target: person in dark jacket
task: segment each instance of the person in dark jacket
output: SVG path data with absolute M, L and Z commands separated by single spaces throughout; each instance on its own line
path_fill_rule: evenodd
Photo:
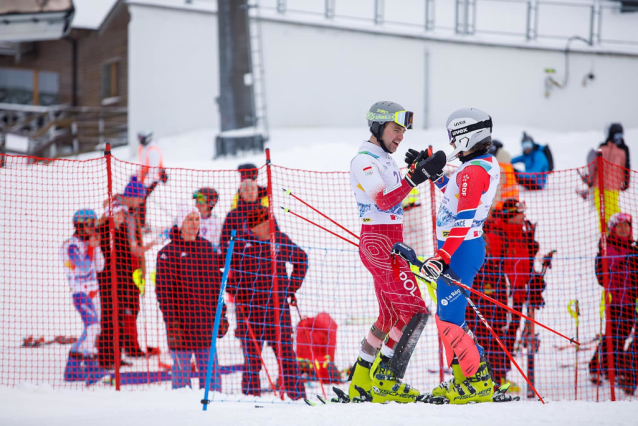
M 262 198 L 263 188 L 259 186 L 255 180 L 249 177 L 244 178 L 244 174 L 242 174 L 242 181 L 238 192 L 239 196 L 236 204 L 227 215 L 222 226 L 219 246 L 222 252 L 222 258 L 226 251 L 232 230 L 236 230 L 240 233 L 245 233 L 249 231 L 245 226 L 246 219 L 248 212 L 256 208 L 261 207 L 268 208 L 263 205 L 264 198 Z M 278 228 L 276 222 L 275 227 Z
M 515 164 L 520 162 L 524 163 L 525 169 L 525 173 L 515 169 L 516 178 L 519 184 L 530 190 L 541 190 L 545 188 L 547 181 L 547 175 L 549 171 L 549 162 L 543 150 L 543 147 L 535 142 L 532 137 L 524 132 L 521 144 L 523 149 L 523 154 L 512 159 L 510 163 Z
M 196 207 L 192 205 L 179 206 L 177 224 L 170 230 L 170 242 L 161 249 L 157 256 L 156 293 L 166 326 L 168 343 L 173 363 L 171 371 L 172 389 L 190 386 L 191 366 L 191 357 L 195 356 L 199 379 L 199 387 L 204 388 L 211 341 L 221 281 L 220 264 L 211 243 L 199 236 L 200 214 Z M 221 376 L 216 355 L 213 361 L 213 373 L 210 385 L 211 390 L 221 392 Z M 224 305 L 218 336 L 223 337 L 229 328 Z
M 636 363 L 633 352 L 624 350 L 625 342 L 629 337 L 636 320 L 636 299 L 638 295 L 638 249 L 637 244 L 632 238 L 632 220 L 631 215 L 624 213 L 616 213 L 610 219 L 608 225 L 608 236 L 606 240 L 606 271 L 602 255 L 602 241 L 596 260 L 596 273 L 599 284 L 608 290 L 606 297 L 611 324 L 611 339 L 614 362 L 614 370 L 619 384 L 627 394 L 631 395 L 635 393 L 637 383 L 636 376 Z M 606 342 L 602 340 L 589 364 L 590 379 L 594 384 L 601 385 L 602 381 L 601 373 L 606 377 L 608 373 Z
M 264 342 L 268 342 L 276 354 L 281 370 L 280 382 L 289 397 L 295 401 L 306 396 L 293 346 L 293 333 L 289 303 L 294 303 L 295 292 L 300 288 L 308 268 L 306 253 L 291 241 L 289 237 L 280 231 L 275 231 L 276 270 L 272 272 L 273 265 L 271 248 L 268 210 L 260 206 L 248 212 L 244 226 L 247 230 L 238 237 L 234 249 L 230 282 L 228 291 L 235 299 L 238 326 L 235 335 L 240 339 L 245 361 L 242 379 L 242 392 L 247 395 L 259 396 L 261 392 L 259 373 L 262 367 L 261 354 Z M 289 276 L 286 271 L 286 263 L 293 265 L 292 272 Z
M 109 207 L 105 207 L 105 214 L 95 231 L 101 236 L 100 245 L 105 257 L 105 269 L 98 273 L 99 288 L 103 314 L 101 318 L 102 322 L 101 332 L 97 344 L 99 352 L 98 358 L 101 367 L 112 369 L 115 362 L 114 336 L 115 326 L 114 300 L 112 290 L 113 282 L 116 282 L 116 293 L 118 305 L 117 322 L 119 329 L 119 349 L 132 356 L 144 353 L 139 346 L 135 320 L 140 307 L 139 296 L 139 291 L 133 280 L 134 265 L 136 260 L 131 252 L 125 221 L 128 210 L 126 206 L 115 203 L 112 208 L 113 218 L 114 243 L 112 251 L 110 245 L 110 238 Z M 116 275 L 114 280 L 111 273 L 111 261 L 113 252 L 115 256 L 115 265 Z M 120 365 L 132 365 L 124 361 L 120 361 Z M 124 327 L 130 323 L 134 326 Z
M 629 149 L 624 140 L 624 131 L 623 126 L 619 123 L 613 123 L 608 126 L 606 141 L 600 144 L 599 149 L 612 144 L 624 152 L 624 164 L 617 164 L 624 169 L 620 189 L 624 191 L 629 188 L 630 182 L 630 172 L 631 168 L 630 163 L 630 156 Z M 613 163 L 613 159 L 604 158 Z M 606 153 L 604 150 L 603 155 Z

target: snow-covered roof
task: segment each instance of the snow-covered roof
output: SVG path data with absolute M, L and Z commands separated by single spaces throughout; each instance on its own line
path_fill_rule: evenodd
M 97 30 L 99 29 L 114 7 L 118 0 L 72 0 L 75 7 L 75 16 L 72 23 L 72 28 L 82 29 Z

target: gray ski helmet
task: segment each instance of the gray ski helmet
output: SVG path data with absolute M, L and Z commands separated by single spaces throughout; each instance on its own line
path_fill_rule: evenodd
M 411 111 L 407 111 L 400 105 L 396 103 L 388 101 L 380 101 L 371 106 L 367 114 L 368 125 L 371 129 L 374 123 L 384 124 L 388 122 L 395 122 L 405 128 L 410 130 L 412 127 L 412 122 L 413 114 Z
M 446 125 L 450 142 L 456 142 L 456 148 L 448 157 L 448 162 L 455 158 L 459 153 L 469 151 L 479 143 L 487 140 L 491 140 L 492 126 L 492 119 L 486 112 L 473 108 L 464 108 L 454 112 L 448 117 Z

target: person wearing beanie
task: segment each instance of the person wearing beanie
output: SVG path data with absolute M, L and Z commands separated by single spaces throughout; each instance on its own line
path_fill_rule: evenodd
M 604 168 L 603 177 L 604 189 L 603 193 L 605 206 L 605 214 L 604 221 L 608 222 L 613 215 L 620 212 L 620 204 L 619 200 L 620 192 L 629 188 L 630 178 L 629 148 L 625 145 L 623 133 L 623 127 L 618 123 L 612 123 L 607 130 L 607 140 L 599 146 L 599 150 L 602 154 L 604 162 Z M 600 199 L 600 181 L 596 165 L 594 165 L 592 176 L 592 183 L 594 187 L 594 200 L 597 212 L 601 212 Z
M 241 181 L 238 193 L 239 199 L 235 208 L 230 211 L 227 215 L 222 226 L 219 246 L 223 256 L 227 248 L 231 233 L 233 229 L 240 230 L 245 222 L 247 213 L 258 207 L 268 208 L 267 197 L 265 198 L 266 202 L 264 206 L 264 198 L 262 198 L 262 189 L 254 179 L 250 178 L 246 178 Z
M 305 388 L 301 378 L 296 355 L 293 346 L 293 334 L 290 305 L 296 303 L 295 293 L 301 286 L 308 268 L 308 256 L 287 235 L 275 229 L 274 238 L 276 246 L 275 273 L 271 273 L 273 266 L 269 213 L 266 208 L 259 206 L 248 211 L 240 228 L 240 234 L 236 240 L 232 260 L 232 277 L 228 285 L 228 294 L 234 298 L 237 316 L 237 329 L 235 335 L 240 340 L 244 358 L 244 367 L 242 375 L 242 393 L 257 396 L 261 395 L 260 371 L 262 367 L 262 349 L 264 342 L 268 342 L 274 351 L 281 369 L 280 380 L 284 390 L 291 399 L 296 400 L 306 397 Z M 292 265 L 292 271 L 288 274 L 286 267 L 287 262 Z
M 523 150 L 523 154 L 513 158 L 511 161 L 512 165 L 521 162 L 525 165 L 525 173 L 515 169 L 516 177 L 519 184 L 530 190 L 540 190 L 544 189 L 547 182 L 547 174 L 550 170 L 549 162 L 543 150 L 543 147 L 535 142 L 531 136 L 524 132 L 521 143 Z
M 166 327 L 168 344 L 173 362 L 171 373 L 172 389 L 191 387 L 191 357 L 195 356 L 199 380 L 200 390 L 205 387 L 210 344 L 212 336 L 221 281 L 221 264 L 211 243 L 199 235 L 201 215 L 196 207 L 190 203 L 178 206 L 177 222 L 170 231 L 170 240 L 157 254 L 156 294 Z M 213 360 L 213 372 L 210 384 L 210 390 L 221 392 L 221 374 L 216 354 Z M 229 325 L 224 304 L 221 315 L 222 319 L 217 337 L 221 338 L 226 334 Z
M 116 357 L 121 358 L 121 353 L 115 354 L 114 338 L 116 324 L 119 329 L 119 350 L 130 357 L 143 357 L 147 354 L 139 347 L 136 319 L 140 309 L 139 291 L 133 279 L 134 265 L 138 264 L 137 259 L 131 251 L 126 222 L 129 208 L 114 201 L 113 206 L 105 205 L 104 214 L 98 222 L 96 233 L 101 236 L 101 249 L 104 254 L 107 267 L 102 271 L 98 273 L 99 291 L 102 304 L 101 331 L 97 341 L 98 353 L 98 360 L 101 367 L 112 370 L 115 364 Z M 112 288 L 114 281 L 116 285 L 118 313 L 114 312 L 114 302 Z M 113 255 L 115 263 L 116 279 L 114 280 L 109 266 Z M 110 222 L 111 212 L 113 220 L 113 247 L 110 242 Z M 120 358 L 120 366 L 129 366 L 133 364 Z M 149 354 L 155 352 L 150 348 L 146 348 Z
M 625 351 L 625 342 L 630 337 L 635 320 L 635 302 L 638 297 L 638 250 L 637 243 L 633 238 L 632 217 L 629 213 L 620 212 L 613 215 L 608 221 L 608 233 L 605 243 L 607 253 L 603 253 L 604 245 L 602 239 L 599 244 L 599 250 L 596 260 L 596 274 L 599 284 L 608 291 L 608 309 L 611 325 L 611 336 L 614 370 L 618 384 L 624 390 L 627 395 L 634 395 L 637 383 L 636 371 L 635 344 Z M 589 364 L 590 381 L 597 385 L 602 385 L 605 378 L 609 378 L 608 352 L 602 339 Z M 602 262 L 605 254 L 606 262 Z
M 123 192 L 115 196 L 112 208 L 114 215 L 114 223 L 118 223 L 119 215 L 123 214 L 124 220 L 115 231 L 118 236 L 119 260 L 116 256 L 116 266 L 120 261 L 120 268 L 118 273 L 127 274 L 121 278 L 121 291 L 120 312 L 122 348 L 129 357 L 140 358 L 157 353 L 157 349 L 148 347 L 146 353 L 139 347 L 137 328 L 137 319 L 140 309 L 140 290 L 133 281 L 133 272 L 139 269 L 142 277 L 146 277 L 146 264 L 145 253 L 156 244 L 156 239 L 144 245 L 140 215 L 140 208 L 148 194 L 147 189 L 134 175 L 127 184 Z M 109 223 L 104 221 L 101 228 L 108 242 Z M 100 361 L 105 365 L 110 365 L 111 356 L 108 352 Z M 107 199 L 104 203 L 105 216 L 108 216 L 109 207 Z M 111 280 L 110 271 L 105 271 L 104 280 Z M 105 284 L 109 289 L 111 284 Z M 112 321 L 109 327 L 114 327 Z
M 220 242 L 221 232 L 223 224 L 220 218 L 213 213 L 213 210 L 219 199 L 219 193 L 213 188 L 204 187 L 194 192 L 193 197 L 195 204 L 201 215 L 200 226 L 200 235 L 212 243 L 216 251 L 221 253 L 220 246 Z
M 499 210 L 493 209 L 484 226 L 488 257 L 477 276 L 478 290 L 503 303 L 511 306 L 520 312 L 524 304 L 530 307 L 527 289 L 534 272 L 534 259 L 539 249 L 539 245 L 535 239 L 535 225 L 525 218 L 525 205 L 515 198 L 508 198 L 502 202 Z M 507 382 L 506 376 L 513 366 L 504 352 L 485 328 L 478 327 L 479 321 L 475 316 L 470 321 L 480 344 L 486 348 L 491 363 L 496 384 L 500 385 Z M 477 304 L 481 312 L 487 313 L 489 321 L 509 352 L 513 352 L 515 341 L 521 322 L 514 320 L 508 321 L 508 311 L 481 300 Z M 520 386 L 511 382 L 510 392 L 520 392 Z

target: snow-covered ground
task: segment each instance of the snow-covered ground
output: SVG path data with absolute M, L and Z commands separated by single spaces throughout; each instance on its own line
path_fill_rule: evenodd
M 23 386 L 15 389 L 0 388 L 0 399 L 2 403 L 0 414 L 0 424 L 15 426 L 63 426 L 84 424 L 93 426 L 134 425 L 170 426 L 181 425 L 275 425 L 279 426 L 358 425 L 452 425 L 491 426 L 503 424 L 515 425 L 558 425 L 563 426 L 604 425 L 617 426 L 634 425 L 638 404 L 629 402 L 603 403 L 571 402 L 549 402 L 544 405 L 534 402 L 525 402 L 463 406 L 437 406 L 422 404 L 401 405 L 397 404 L 379 405 L 338 405 L 318 407 L 309 407 L 304 404 L 241 403 L 237 402 L 212 403 L 204 413 L 200 405 L 201 393 L 188 390 L 172 391 L 153 390 L 142 392 L 116 392 L 101 390 L 93 392 L 83 392 L 51 389 L 46 387 Z
M 94 425 L 131 424 L 195 424 L 215 422 L 219 424 L 360 424 L 378 421 L 388 424 L 416 422 L 488 424 L 504 421 L 526 424 L 634 424 L 636 402 L 602 403 L 571 402 L 573 373 L 573 352 L 555 349 L 564 343 L 545 332 L 541 333 L 542 346 L 537 364 L 548 369 L 536 378 L 540 393 L 555 401 L 544 406 L 533 401 L 465 407 L 401 406 L 348 406 L 310 408 L 300 404 L 274 404 L 272 397 L 240 401 L 239 395 L 218 395 L 207 413 L 201 413 L 202 391 L 169 391 L 165 385 L 125 386 L 120 394 L 101 383 L 87 392 L 80 385 L 69 388 L 60 380 L 68 348 L 54 345 L 38 349 L 19 349 L 21 333 L 40 333 L 50 337 L 60 334 L 80 334 L 80 321 L 71 305 L 57 258 L 57 248 L 70 233 L 69 212 L 84 205 L 99 209 L 106 190 L 102 180 L 103 160 L 67 165 L 72 173 L 66 175 L 55 170 L 65 164 L 25 166 L 12 162 L 11 167 L 0 169 L 0 212 L 6 232 L 0 234 L 0 267 L 4 281 L 0 294 L 0 383 L 15 386 L 0 388 L 0 424 L 67 424 L 87 421 Z M 580 288 L 587 288 L 589 300 L 582 300 L 581 340 L 590 340 L 598 329 L 597 285 L 591 283 L 592 259 L 597 243 L 595 216 L 574 193 L 580 182 L 575 172 L 554 175 L 548 189 L 540 194 L 522 193 L 533 219 L 564 221 L 573 214 L 587 216 L 558 229 L 549 227 L 539 231 L 542 252 L 565 235 L 546 293 L 548 306 L 539 318 L 571 336 L 575 330 L 564 306 Z M 305 315 L 329 308 L 340 326 L 338 341 L 348 343 L 338 348 L 336 363 L 342 369 L 352 362 L 357 343 L 374 313 L 374 296 L 369 294 L 353 309 L 344 295 L 351 286 L 362 285 L 369 289 L 369 278 L 356 260 L 356 251 L 325 236 L 318 240 L 330 245 L 313 247 L 314 228 L 301 226 L 293 217 L 277 216 L 283 229 L 311 254 L 311 259 L 320 259 L 301 290 L 300 303 Z M 276 177 L 298 189 L 305 199 L 330 214 L 335 200 L 348 199 L 347 175 L 316 173 L 332 171 L 345 172 L 360 143 L 368 137 L 365 129 L 341 128 L 307 129 L 273 129 L 269 145 L 273 164 L 291 169 L 317 171 L 295 174 L 276 170 Z M 169 223 L 177 200 L 189 201 L 193 186 L 207 182 L 212 171 L 226 170 L 226 188 L 236 188 L 236 165 L 252 161 L 260 167 L 266 161 L 263 153 L 212 161 L 215 130 L 203 130 L 159 140 L 171 178 L 166 186 L 157 189 L 160 203 L 148 205 L 152 220 Z M 595 147 L 605 136 L 598 132 L 559 132 L 518 127 L 496 128 L 495 135 L 514 156 L 520 152 L 520 138 L 524 129 L 540 143 L 551 143 L 557 171 L 584 166 L 587 150 Z M 438 374 L 425 374 L 425 368 L 435 369 L 435 327 L 430 323 L 412 364 L 423 371 L 406 378 L 423 390 L 438 382 Z M 421 149 L 432 143 L 435 149 L 449 150 L 444 128 L 409 131 L 395 157 L 400 164 L 407 148 Z M 163 325 L 151 289 L 143 304 L 143 313 L 150 330 L 159 330 L 159 334 L 139 335 L 163 346 Z M 586 370 L 579 373 L 579 398 L 609 400 L 609 385 L 600 389 L 600 396 L 589 383 Z M 336 219 L 358 232 L 351 204 L 345 203 L 335 210 Z M 220 341 L 220 357 L 236 360 L 238 342 L 228 336 Z M 135 166 L 118 162 L 114 191 L 120 191 Z M 344 264 L 352 274 L 339 292 L 332 293 L 336 281 L 330 281 Z M 625 138 L 632 149 L 638 139 L 638 129 L 626 129 Z M 581 370 L 593 353 L 591 345 L 578 355 Z M 218 214 L 224 215 L 233 192 L 223 193 Z M 113 151 L 116 158 L 130 162 L 129 147 Z M 238 374 L 224 376 L 224 387 L 237 386 Z M 620 201 L 636 215 L 634 196 Z M 270 350 L 265 355 L 266 364 L 277 370 Z M 507 378 L 522 385 L 522 377 L 515 371 Z M 309 395 L 321 393 L 316 384 L 307 386 Z M 632 164 L 638 164 L 638 151 L 632 150 Z M 146 363 L 138 360 L 135 367 L 144 368 Z M 290 202 L 277 195 L 276 203 Z M 78 172 L 87 179 L 77 183 Z M 618 388 L 617 397 L 628 398 Z M 140 331 L 147 326 L 139 322 Z M 37 220 L 46 217 L 44 225 Z

